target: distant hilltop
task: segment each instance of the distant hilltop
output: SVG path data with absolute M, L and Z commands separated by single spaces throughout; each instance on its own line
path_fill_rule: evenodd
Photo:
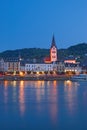
M 49 51 L 50 51 L 49 49 L 35 48 L 25 48 L 23 49 L 11 50 L 7 50 L 3 52 L 0 53 L 0 58 L 5 58 L 3 59 L 10 58 L 21 57 L 23 59 L 35 59 L 42 60 L 44 57 L 49 56 Z M 85 60 L 86 57 L 87 59 L 87 43 L 82 43 L 80 44 L 79 44 L 72 46 L 68 47 L 70 48 L 64 49 L 58 49 L 58 60 L 63 60 L 67 58 L 75 58 L 79 61 L 81 61 Z

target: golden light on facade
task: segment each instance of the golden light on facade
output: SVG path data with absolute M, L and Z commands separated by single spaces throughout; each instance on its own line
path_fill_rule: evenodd
M 13 75 L 16 75 L 16 71 L 14 71 Z
M 37 75 L 39 75 L 39 72 L 37 72 Z
M 54 72 L 53 70 L 53 74 L 56 74 L 55 70 Z
M 71 63 L 75 64 L 76 62 L 76 60 L 65 60 L 64 63 Z
M 23 72 L 20 72 L 20 76 L 23 76 L 24 75 Z
M 42 71 L 42 74 L 44 74 L 44 71 Z

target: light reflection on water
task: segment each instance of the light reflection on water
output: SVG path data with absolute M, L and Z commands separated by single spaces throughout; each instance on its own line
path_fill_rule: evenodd
M 86 101 L 87 95 L 87 87 L 86 83 L 82 82 L 72 82 L 68 80 L 69 81 L 61 81 L 7 81 L 1 82 L 0 93 L 1 91 L 0 98 L 0 104 L 2 105 L 2 109 L 0 106 L 0 114 L 2 111 L 2 116 L 4 116 L 4 119 L 9 113 L 9 121 L 12 120 L 10 117 L 10 114 L 14 116 L 13 117 L 17 116 L 17 118 L 21 118 L 25 120 L 26 121 L 25 124 L 27 124 L 22 127 L 26 128 L 30 126 L 28 126 L 28 121 L 29 119 L 31 123 L 29 124 L 32 128 L 33 126 L 31 125 L 34 119 L 37 122 L 34 124 L 39 124 L 39 122 L 41 123 L 44 129 L 46 129 L 46 123 L 47 125 L 48 123 L 47 128 L 50 127 L 55 129 L 60 127 L 62 130 L 62 122 L 67 128 L 67 123 L 70 123 L 71 127 L 72 125 L 76 125 L 76 122 L 81 124 L 79 117 L 82 116 L 82 119 L 83 117 L 85 121 L 84 123 L 87 122 L 87 121 L 85 118 L 87 115 L 87 105 Z M 18 124 L 20 129 L 22 123 L 23 126 L 23 122 L 21 122 L 19 120 Z M 6 110 L 7 114 L 7 115 L 4 114 L 4 110 Z M 78 112 L 83 112 L 84 117 L 82 115 L 83 114 Z M 13 126 L 16 128 L 17 128 L 17 126 Z M 13 119 L 15 120 L 17 119 L 15 118 Z M 3 112 L 2 110 L 3 107 Z M 33 120 L 30 119 L 32 118 Z M 15 116 L 14 114 L 15 112 Z M 1 117 L 0 119 L 1 121 Z M 44 127 L 43 125 L 44 123 Z
M 74 82 L 67 80 L 69 81 L 65 81 L 64 84 L 65 88 L 64 86 L 64 90 L 65 94 L 64 92 L 65 96 L 65 101 L 67 106 L 66 107 L 68 108 L 68 112 L 72 115 L 75 115 L 77 104 L 77 87 L 79 86 L 78 83 Z
M 8 81 L 5 81 L 4 84 L 4 102 L 7 103 L 8 101 L 8 88 L 7 90 L 8 85 Z
M 24 114 L 25 110 L 25 105 L 24 92 L 24 81 L 20 81 L 19 90 L 19 105 L 21 114 Z

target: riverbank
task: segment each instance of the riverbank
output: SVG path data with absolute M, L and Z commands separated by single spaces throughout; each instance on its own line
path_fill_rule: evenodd
M 2 80 L 15 81 L 13 80 L 18 81 L 22 80 L 26 81 L 31 80 L 35 81 L 40 80 L 50 81 L 57 80 L 66 80 L 70 79 L 70 76 L 66 75 L 31 75 L 21 76 L 17 75 L 13 76 L 9 75 L 11 76 L 7 75 L 9 76 L 2 76 L 1 75 L 0 80 Z

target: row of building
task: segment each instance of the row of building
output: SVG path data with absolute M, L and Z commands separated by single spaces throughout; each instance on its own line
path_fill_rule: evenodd
M 5 60 L 1 59 L 0 62 L 0 72 L 16 73 L 21 72 L 43 72 L 47 71 L 48 72 L 53 72 L 51 71 L 61 73 L 67 72 L 70 72 L 81 73 L 82 69 L 80 65 L 78 64 L 80 63 L 68 63 L 60 62 L 56 61 L 58 62 L 46 63 L 29 63 L 26 61 L 21 61 L 20 59 L 14 58 L 16 59 L 11 59 Z
M 50 55 L 49 57 L 45 57 L 44 60 L 44 62 L 42 63 L 30 63 L 30 62 L 26 60 L 22 60 L 21 58 L 7 58 L 5 59 L 1 58 L 0 61 L 0 72 L 15 73 L 23 72 L 27 73 L 32 72 L 50 72 L 65 73 L 69 72 L 80 73 L 82 72 L 82 68 L 79 63 L 78 63 L 74 60 L 68 60 L 62 61 L 64 62 L 59 61 L 58 56 L 57 52 L 58 53 L 57 45 L 56 47 L 54 36 L 53 35 L 52 42 L 50 49 Z

